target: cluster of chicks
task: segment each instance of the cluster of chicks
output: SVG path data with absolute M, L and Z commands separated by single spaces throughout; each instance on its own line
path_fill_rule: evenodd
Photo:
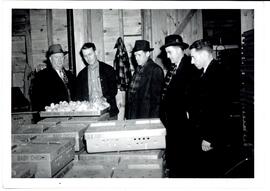
M 72 101 L 68 102 L 64 101 L 61 101 L 57 104 L 51 103 L 50 106 L 46 106 L 45 109 L 46 112 L 85 112 L 100 111 L 105 109 L 109 107 L 110 105 L 106 100 L 105 98 L 101 98 L 97 99 L 94 99 L 90 101 Z

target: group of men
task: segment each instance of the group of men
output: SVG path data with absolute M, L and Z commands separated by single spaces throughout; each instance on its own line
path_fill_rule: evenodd
M 194 42 L 191 46 L 184 42 L 181 36 L 173 34 L 165 37 L 165 44 L 159 49 L 165 52 L 171 63 L 168 68 L 165 76 L 162 68 L 151 59 L 151 52 L 150 43 L 145 40 L 137 40 L 132 51 L 135 57 L 137 64 L 126 94 L 126 100 L 125 119 L 152 118 L 160 118 L 167 130 L 166 143 L 166 160 L 169 171 L 169 177 L 221 177 L 222 173 L 219 167 L 217 156 L 221 156 L 222 150 L 226 146 L 226 141 L 224 137 L 224 128 L 227 115 L 226 111 L 227 97 L 226 99 L 227 88 L 223 67 L 213 57 L 213 49 L 211 44 L 207 41 L 202 39 Z M 78 76 L 75 79 L 70 72 L 63 69 L 63 58 L 65 53 L 62 49 L 60 45 L 50 45 L 48 52 L 48 59 L 51 64 L 45 69 L 39 72 L 34 81 L 32 101 L 33 109 L 40 111 L 47 105 L 61 101 L 79 100 L 80 101 L 89 100 L 101 97 L 105 97 L 110 106 L 110 119 L 117 119 L 117 115 L 119 111 L 116 104 L 117 87 L 115 70 L 109 65 L 102 62 L 97 59 L 95 44 L 89 42 L 83 45 L 80 52 L 86 67 L 79 72 Z M 184 51 L 189 48 L 191 56 L 187 56 Z

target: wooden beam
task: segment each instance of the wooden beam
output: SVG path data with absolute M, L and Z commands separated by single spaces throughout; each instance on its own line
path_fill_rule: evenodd
M 53 44 L 53 30 L 52 15 L 52 11 L 53 10 L 50 9 L 46 10 L 46 16 L 47 26 L 47 30 L 48 44 L 49 46 Z
M 181 34 L 187 25 L 189 23 L 191 19 L 197 11 L 198 10 L 191 9 L 193 10 L 190 10 L 186 16 L 183 20 L 183 21 L 179 26 L 174 33 L 175 34 Z
M 141 10 L 142 26 L 142 32 L 143 38 L 144 40 L 148 40 L 151 44 L 151 48 L 153 46 L 152 37 L 152 17 L 151 10 Z
M 91 21 L 88 21 L 88 22 L 91 26 L 92 31 L 91 29 L 92 42 L 95 43 L 98 54 L 98 59 L 99 59 L 103 61 L 105 60 L 105 52 L 104 43 L 103 18 L 103 10 L 97 9 L 92 9 L 91 12 Z
M 68 54 L 69 60 L 69 69 L 74 73 L 72 74 L 76 75 L 76 68 L 75 51 L 74 34 L 74 27 L 73 14 L 73 10 L 71 9 L 67 9 L 67 21 L 68 39 L 68 44 L 69 56 Z
M 123 10 L 121 9 L 119 9 L 118 13 L 119 11 L 119 28 L 120 38 L 121 36 L 123 40 L 124 36 L 124 31 L 123 16 Z

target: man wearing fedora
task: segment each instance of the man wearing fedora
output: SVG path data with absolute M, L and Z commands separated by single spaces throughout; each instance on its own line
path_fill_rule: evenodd
M 127 94 L 126 110 L 125 115 L 126 119 L 152 118 L 156 118 L 159 117 L 159 111 L 161 95 L 162 85 L 164 80 L 164 76 L 162 68 L 158 65 L 150 58 L 150 54 L 153 49 L 154 48 L 150 48 L 150 43 L 145 40 L 137 40 L 133 49 L 132 52 L 134 55 L 138 65 L 133 75 Z
M 196 172 L 195 161 L 197 150 L 196 145 L 196 132 L 193 128 L 189 119 L 189 112 L 190 100 L 193 96 L 192 89 L 193 85 L 200 74 L 199 70 L 191 64 L 191 59 L 183 51 L 190 46 L 186 43 L 185 43 L 180 35 L 173 34 L 165 37 L 165 43 L 161 48 L 161 50 L 166 51 L 167 57 L 171 60 L 171 65 L 167 71 L 163 88 L 162 94 L 161 115 L 161 119 L 167 130 L 166 143 L 166 161 L 169 172 L 169 177 L 184 177 L 182 178 L 196 177 Z
M 45 110 L 45 106 L 49 106 L 52 103 L 56 104 L 62 101 L 70 101 L 73 97 L 73 92 L 74 78 L 71 72 L 64 69 L 64 55 L 68 52 L 64 52 L 60 44 L 54 44 L 49 47 L 47 54 L 47 66 L 44 70 L 39 71 L 33 81 L 32 92 L 32 109 L 36 111 L 41 111 Z

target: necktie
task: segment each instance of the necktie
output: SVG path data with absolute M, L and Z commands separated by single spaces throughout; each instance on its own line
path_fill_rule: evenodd
M 168 71 L 165 77 L 163 90 L 162 91 L 162 98 L 163 100 L 165 96 L 169 85 L 171 81 L 173 76 L 176 72 L 177 66 L 176 64 L 172 64 L 170 69 Z
M 65 72 L 62 70 L 60 70 L 60 75 L 64 83 L 67 90 L 68 96 L 68 100 L 69 102 L 71 98 L 70 97 L 70 91 L 68 85 L 68 79 Z
M 68 83 L 68 79 L 65 72 L 61 70 L 60 71 L 60 75 L 62 79 L 66 86 Z

